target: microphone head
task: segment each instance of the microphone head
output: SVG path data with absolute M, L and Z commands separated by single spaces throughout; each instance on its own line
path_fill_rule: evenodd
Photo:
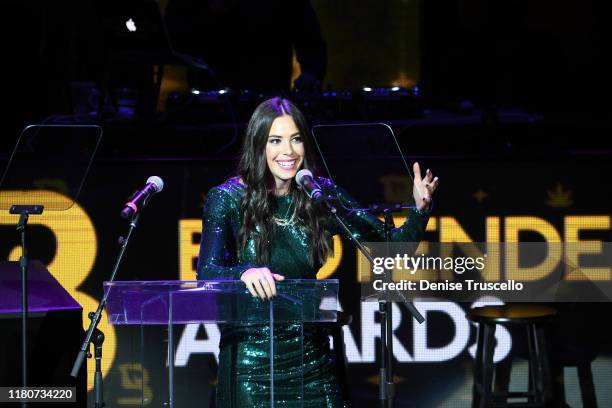
M 152 184 L 154 188 L 156 193 L 158 193 L 162 191 L 164 186 L 164 182 L 163 181 L 160 177 L 156 176 L 152 176 L 147 179 L 147 184 Z
M 313 176 L 311 171 L 306 169 L 301 169 L 303 170 L 298 171 L 296 175 L 295 176 L 296 183 L 301 186 L 302 182 L 302 179 L 307 176 L 312 178 Z

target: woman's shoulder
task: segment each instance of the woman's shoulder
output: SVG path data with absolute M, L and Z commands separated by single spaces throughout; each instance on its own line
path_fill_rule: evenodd
M 236 176 L 231 178 L 227 180 L 223 183 L 217 186 L 213 187 L 229 194 L 238 194 L 244 192 L 245 186 L 241 181 L 240 177 Z
M 209 191 L 207 195 L 208 198 L 215 198 L 219 199 L 223 201 L 228 201 L 236 203 L 239 203 L 244 192 L 245 187 L 242 183 L 239 177 L 234 177 L 227 180 L 223 183 L 219 185 L 212 187 Z

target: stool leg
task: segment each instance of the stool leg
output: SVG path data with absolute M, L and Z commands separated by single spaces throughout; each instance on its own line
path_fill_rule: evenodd
M 596 396 L 595 391 L 591 368 L 591 363 L 587 361 L 582 363 L 577 366 L 578 370 L 578 375 L 580 384 L 581 394 L 583 405 L 584 408 L 597 408 Z
M 526 325 L 527 335 L 529 358 L 529 391 L 530 393 L 529 402 L 534 403 L 542 403 L 541 394 L 540 368 L 538 362 L 538 352 L 536 339 L 535 326 L 531 324 Z
M 484 334 L 484 330 L 483 328 L 484 324 L 481 323 L 477 325 L 477 342 L 476 353 L 474 363 L 474 372 L 472 404 L 472 408 L 479 408 L 480 404 L 483 384 L 483 371 L 484 361 L 483 354 Z
M 485 408 L 491 406 L 492 401 L 493 381 L 494 368 L 493 365 L 493 359 L 495 348 L 495 336 L 496 324 L 485 324 L 483 328 L 484 333 L 483 334 L 484 339 L 483 344 L 483 353 L 482 398 L 480 402 L 480 408 Z
M 564 368 L 559 360 L 559 356 L 556 356 L 556 358 L 550 360 L 550 366 L 552 389 L 552 407 L 567 408 L 568 406 L 565 401 L 565 389 Z
M 495 383 L 494 390 L 495 391 L 500 394 L 505 394 L 509 392 L 509 386 L 511 374 L 512 364 L 512 356 L 510 355 L 503 360 L 498 363 L 495 368 L 494 383 Z M 506 403 L 506 400 L 501 402 Z
M 535 326 L 534 324 L 534 328 L 536 335 L 539 357 L 540 373 L 541 377 L 543 402 L 546 404 L 550 403 L 552 399 L 552 386 L 548 354 L 547 349 L 545 332 L 545 328 L 541 325 Z

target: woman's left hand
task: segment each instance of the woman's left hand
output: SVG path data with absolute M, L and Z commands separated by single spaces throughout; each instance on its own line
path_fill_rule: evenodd
M 437 188 L 439 181 L 438 177 L 434 178 L 430 169 L 427 169 L 424 177 L 422 177 L 420 167 L 417 161 L 413 166 L 414 178 L 413 195 L 416 207 L 420 211 L 428 211 L 432 201 L 433 194 Z

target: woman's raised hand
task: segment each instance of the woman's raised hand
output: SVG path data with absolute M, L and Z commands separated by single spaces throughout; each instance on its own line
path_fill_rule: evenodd
M 433 194 L 437 188 L 439 181 L 438 177 L 434 178 L 432 172 L 428 169 L 426 170 L 424 178 L 422 177 L 420 167 L 417 161 L 413 166 L 414 178 L 413 195 L 417 209 L 421 211 L 425 211 L 428 210 L 431 204 Z
M 264 300 L 268 300 L 277 295 L 275 281 L 281 281 L 285 279 L 284 276 L 273 273 L 266 267 L 261 268 L 252 268 L 247 270 L 242 274 L 240 279 L 245 283 L 249 291 L 253 297 L 258 297 Z

